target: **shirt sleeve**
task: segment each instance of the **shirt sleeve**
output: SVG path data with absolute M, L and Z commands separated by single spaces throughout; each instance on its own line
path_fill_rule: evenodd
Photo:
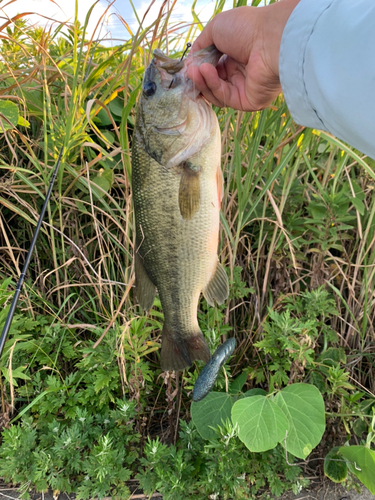
M 328 131 L 371 157 L 375 159 L 375 0 L 301 0 L 292 13 L 284 30 L 280 50 L 280 80 L 286 102 L 295 122 L 305 126 Z

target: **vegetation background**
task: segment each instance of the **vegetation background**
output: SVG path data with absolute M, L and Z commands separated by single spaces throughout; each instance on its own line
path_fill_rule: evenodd
M 100 22 L 90 39 L 78 21 L 43 28 L 30 25 L 24 13 L 2 22 L 0 52 L 0 305 L 0 326 L 4 321 L 24 261 L 59 151 L 63 148 L 62 163 L 1 363 L 2 444 L 0 450 L 0 475 L 27 497 L 31 489 L 76 492 L 80 499 L 109 496 L 128 499 L 139 484 L 148 495 L 157 489 L 167 499 L 264 498 L 291 489 L 297 493 L 307 482 L 306 475 L 322 473 L 325 454 L 348 441 L 373 447 L 375 394 L 374 360 L 375 264 L 375 162 L 326 133 L 307 129 L 293 123 L 282 97 L 263 112 L 244 113 L 226 109 L 216 109 L 222 133 L 222 168 L 225 180 L 219 258 L 226 267 L 231 283 L 230 300 L 214 310 L 201 299 L 199 320 L 212 352 L 228 335 L 237 338 L 236 352 L 218 378 L 215 391 L 237 394 L 256 389 L 271 393 L 297 381 L 315 385 L 324 396 L 328 428 L 319 446 L 302 464 L 292 465 L 293 457 L 286 458 L 282 446 L 257 454 L 245 447 L 229 419 L 204 438 L 190 418 L 191 391 L 202 365 L 197 364 L 183 373 L 161 373 L 159 360 L 161 309 L 157 298 L 149 315 L 143 317 L 133 298 L 133 247 L 134 241 L 131 190 L 131 145 L 136 103 L 144 71 L 156 46 L 179 58 L 186 43 L 203 28 L 193 2 L 194 25 L 174 24 L 170 17 L 176 2 L 164 2 L 157 19 L 149 24 L 140 18 L 136 34 L 121 20 L 130 37 L 124 44 L 110 48 L 99 42 Z M 349 472 L 343 479 L 349 487 L 355 485 L 355 476 Z M 223 0 L 215 3 L 215 15 L 223 8 Z M 239 0 L 232 7 L 247 3 Z

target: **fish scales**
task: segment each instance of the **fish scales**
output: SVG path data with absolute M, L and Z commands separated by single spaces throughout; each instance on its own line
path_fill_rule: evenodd
M 209 105 L 194 92 L 189 92 L 189 83 L 184 75 L 174 71 L 173 60 L 168 59 L 168 72 L 161 67 L 165 59 L 157 52 L 145 75 L 142 95 L 138 109 L 132 149 L 132 186 L 136 225 L 135 264 L 137 299 L 144 309 L 150 309 L 157 288 L 164 314 L 161 359 L 163 370 L 186 368 L 195 359 L 209 360 L 210 354 L 197 321 L 197 310 L 200 293 L 204 292 L 210 302 L 221 302 L 228 296 L 228 284 L 225 272 L 219 263 L 217 258 L 221 183 L 220 162 L 220 132 L 216 116 Z M 179 86 L 169 88 L 174 79 L 179 79 Z M 174 64 L 182 66 L 179 60 Z

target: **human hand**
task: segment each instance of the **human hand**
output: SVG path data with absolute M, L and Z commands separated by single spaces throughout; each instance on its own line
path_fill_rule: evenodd
M 220 13 L 211 20 L 195 41 L 188 56 L 189 60 L 187 74 L 208 101 L 220 107 L 226 106 L 245 111 L 253 111 L 263 109 L 269 105 L 281 91 L 279 76 L 279 55 L 282 33 L 289 17 L 299 0 L 283 0 L 265 7 L 252 7 L 244 6 Z M 216 68 L 210 64 L 194 65 L 194 52 L 213 44 L 224 54 Z

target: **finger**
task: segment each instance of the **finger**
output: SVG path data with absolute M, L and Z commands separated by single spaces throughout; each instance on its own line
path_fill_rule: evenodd
M 219 61 L 219 62 L 216 67 L 219 77 L 220 78 L 223 80 L 227 80 L 228 78 L 228 74 L 227 70 L 226 63 L 227 56 L 224 55 Z
M 222 107 L 223 103 L 218 100 L 212 93 L 205 80 L 205 79 L 200 71 L 200 67 L 192 65 L 188 69 L 188 77 L 193 81 L 195 88 L 199 90 L 206 99 L 213 104 L 217 106 Z M 206 64 L 212 68 L 212 70 L 216 71 L 214 67 L 206 63 Z
M 189 79 L 193 81 L 194 85 L 199 91 L 206 90 L 207 86 L 205 81 L 199 70 L 199 66 L 197 66 L 192 64 L 187 67 L 187 75 Z
M 251 49 L 256 32 L 255 27 L 258 8 L 252 7 L 244 6 L 217 14 L 206 26 L 193 44 L 190 53 L 192 54 L 213 44 L 221 52 L 230 56 L 240 63 L 245 64 L 248 60 Z
M 202 77 L 204 78 L 206 88 L 202 89 L 201 91 L 205 98 L 214 104 L 221 107 L 228 106 L 237 109 L 244 109 L 240 97 L 238 88 L 227 81 L 220 78 L 216 69 L 211 65 L 206 63 L 201 65 L 199 69 Z

